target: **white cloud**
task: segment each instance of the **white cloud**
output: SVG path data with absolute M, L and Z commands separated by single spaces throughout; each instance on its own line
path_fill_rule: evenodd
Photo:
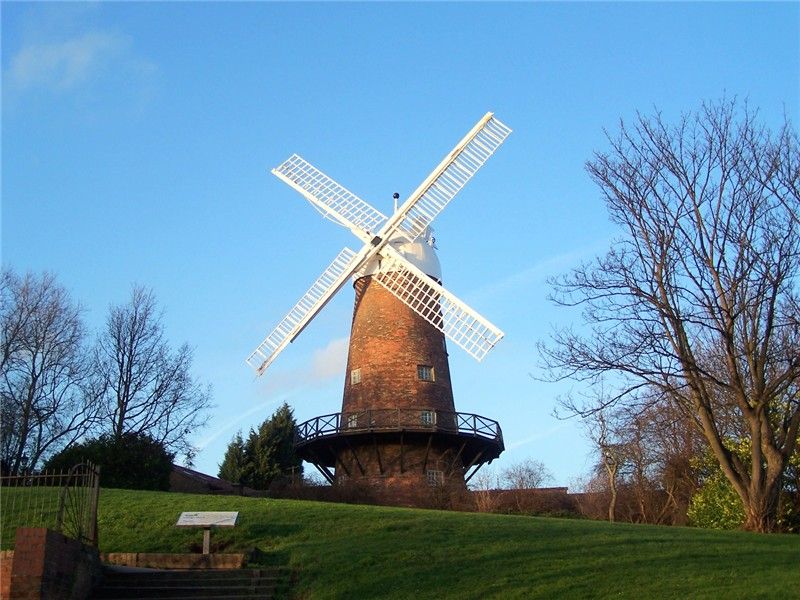
M 570 422 L 565 421 L 555 425 L 552 427 L 542 432 L 539 432 L 528 437 L 514 441 L 506 446 L 509 451 L 549 437 L 561 430 L 574 425 Z
M 349 346 L 349 338 L 345 337 L 336 339 L 330 342 L 325 348 L 315 351 L 312 357 L 312 364 L 310 376 L 313 382 L 321 382 L 326 381 L 333 377 L 339 377 L 344 373 Z
M 7 74 L 9 85 L 14 89 L 21 91 L 37 88 L 47 88 L 59 91 L 68 90 L 88 80 L 110 64 L 115 59 L 127 51 L 130 46 L 130 39 L 124 35 L 99 32 L 90 32 L 64 41 L 41 43 L 30 43 L 22 47 L 11 59 Z
M 263 413 L 266 408 L 272 405 L 277 405 L 286 400 L 288 396 L 283 395 L 274 397 L 255 406 L 243 413 L 238 413 L 234 416 L 215 428 L 212 432 L 203 437 L 197 444 L 197 448 L 200 452 L 225 433 L 238 426 L 249 417 L 257 413 Z M 246 437 L 247 432 L 244 432 Z
M 549 277 L 565 271 L 582 260 L 595 255 L 608 245 L 608 240 L 604 240 L 576 250 L 544 258 L 538 261 L 529 267 L 483 286 L 468 294 L 467 298 L 472 302 L 479 303 L 504 295 L 509 295 L 520 289 L 543 281 Z
M 264 391 L 267 399 L 242 413 L 238 413 L 220 425 L 198 442 L 197 447 L 202 450 L 225 433 L 238 427 L 254 414 L 263 413 L 267 407 L 291 400 L 299 392 L 325 384 L 334 379 L 343 377 L 349 345 L 349 337 L 335 339 L 325 346 L 313 352 L 309 366 L 270 374 L 265 384 Z
M 288 393 L 323 385 L 336 378 L 342 378 L 345 370 L 349 341 L 348 337 L 335 339 L 322 348 L 316 350 L 311 354 L 310 362 L 303 366 L 285 370 L 276 370 L 265 375 L 264 392 L 269 396 L 282 393 Z

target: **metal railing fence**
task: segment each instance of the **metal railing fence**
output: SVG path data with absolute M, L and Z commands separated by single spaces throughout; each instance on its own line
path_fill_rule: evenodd
M 99 467 L 88 462 L 73 466 L 69 471 L 45 472 L 40 474 L 5 476 L 0 477 L 0 549 L 13 549 L 17 527 L 46 527 L 93 546 L 97 546 L 97 507 L 99 495 Z
M 438 431 L 450 433 L 466 434 L 502 443 L 502 433 L 498 422 L 476 414 L 434 410 L 430 409 L 398 409 L 369 409 L 358 411 L 328 414 L 305 421 L 297 426 L 295 436 L 295 443 L 301 444 L 317 438 L 347 433 L 356 433 L 364 431 L 390 431 L 397 430 L 420 431 Z

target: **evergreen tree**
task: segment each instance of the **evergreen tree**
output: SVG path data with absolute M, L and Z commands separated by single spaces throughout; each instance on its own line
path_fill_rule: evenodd
M 240 430 L 235 436 L 228 446 L 223 461 L 219 466 L 218 477 L 227 481 L 234 483 L 243 483 L 245 478 L 245 470 L 246 466 L 245 453 L 245 444 Z
M 275 481 L 289 481 L 302 475 L 302 462 L 294 450 L 294 436 L 296 423 L 292 409 L 285 403 L 255 430 L 251 429 L 245 442 L 239 432 L 228 446 L 223 462 L 220 466 L 219 476 L 226 480 L 246 485 L 255 489 L 267 489 Z

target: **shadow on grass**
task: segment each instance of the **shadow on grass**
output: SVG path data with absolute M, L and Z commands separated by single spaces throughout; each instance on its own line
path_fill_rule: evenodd
M 254 547 L 246 553 L 246 563 L 248 567 L 288 567 L 290 560 L 290 552 L 287 550 L 273 550 L 265 551 L 257 547 Z
M 254 524 L 249 524 L 247 530 L 249 537 L 266 538 L 272 538 L 289 537 L 303 530 L 300 524 L 293 523 L 258 523 Z

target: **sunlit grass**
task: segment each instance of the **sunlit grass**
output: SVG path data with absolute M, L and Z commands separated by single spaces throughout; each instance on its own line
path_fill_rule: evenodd
M 259 550 L 257 563 L 290 566 L 298 577 L 294 592 L 301 598 L 651 598 L 795 598 L 800 588 L 800 536 L 757 534 L 570 520 L 392 508 L 296 501 L 103 489 L 100 497 L 99 530 L 101 551 L 176 552 L 198 551 L 202 532 L 173 527 L 181 511 L 232 510 L 241 512 L 237 528 L 214 531 L 211 544 L 226 552 Z
M 16 528 L 21 527 L 45 527 L 53 529 L 57 526 L 58 512 L 60 497 L 63 488 L 54 486 L 11 487 L 1 486 L 0 491 L 0 549 L 10 549 L 14 547 Z

